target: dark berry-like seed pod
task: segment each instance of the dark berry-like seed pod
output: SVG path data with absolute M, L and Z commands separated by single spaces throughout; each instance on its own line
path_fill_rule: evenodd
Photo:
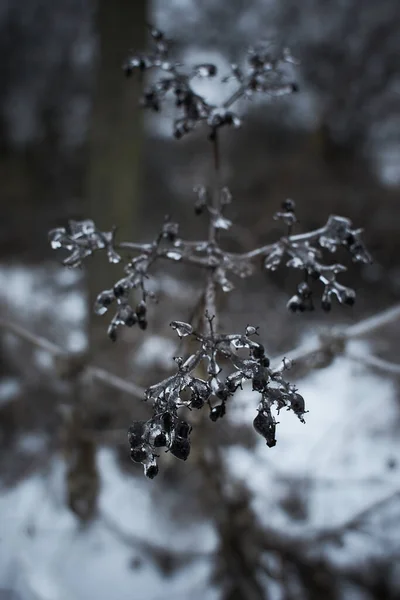
M 307 283 L 303 281 L 298 285 L 297 289 L 298 293 L 302 298 L 307 299 L 311 297 L 312 292 L 309 285 Z
M 153 445 L 157 448 L 162 447 L 167 445 L 167 438 L 164 432 L 162 432 L 155 436 L 155 437 L 153 441 Z
M 116 284 L 113 289 L 115 297 L 118 298 L 124 295 L 125 291 L 125 287 L 121 284 Z
M 317 269 L 312 269 L 309 273 L 312 279 L 314 280 L 318 280 L 321 274 Z
M 295 208 L 295 202 L 291 199 L 287 199 L 282 203 L 282 207 L 284 211 L 289 212 L 294 212 Z
M 259 344 L 259 345 L 252 348 L 252 354 L 255 359 L 259 359 L 263 357 L 265 353 L 265 349 L 263 345 L 261 344 Z
M 190 453 L 190 443 L 188 439 L 179 438 L 175 438 L 171 445 L 169 449 L 172 454 L 177 458 L 186 461 Z
M 137 322 L 137 320 L 138 320 L 136 315 L 133 311 L 126 317 L 125 322 L 125 324 L 129 327 L 130 327 L 134 326 Z
M 253 426 L 257 433 L 259 433 L 266 441 L 268 446 L 272 447 L 276 445 L 275 435 L 276 425 L 274 420 L 272 416 L 259 412 L 255 418 L 253 422 Z
M 215 422 L 220 418 L 224 416 L 226 412 L 226 408 L 224 403 L 221 404 L 216 406 L 211 409 L 210 414 L 210 419 L 214 422 Z
M 175 428 L 175 435 L 181 438 L 188 438 L 189 435 L 191 431 L 191 426 L 185 421 L 179 421 Z
M 139 463 L 144 461 L 147 458 L 148 454 L 144 447 L 138 447 L 136 448 L 132 448 L 130 454 L 132 461 Z
M 204 401 L 200 396 L 200 395 L 193 394 L 191 398 L 191 407 L 195 409 L 201 409 L 204 405 Z
M 154 479 L 157 475 L 159 471 L 159 469 L 157 465 L 156 464 L 152 464 L 148 466 L 147 465 L 145 466 L 144 471 L 145 475 L 150 479 Z
M 261 365 L 264 367 L 268 368 L 270 365 L 270 360 L 269 358 L 264 356 L 261 360 Z
M 327 312 L 331 311 L 332 306 L 330 301 L 326 300 L 324 300 L 321 302 L 321 306 L 324 311 Z
M 135 311 L 138 317 L 138 318 L 143 317 L 146 315 L 147 311 L 147 307 L 144 301 L 141 301 L 136 307 Z
M 225 401 L 229 396 L 230 394 L 229 390 L 226 386 L 222 386 L 215 394 L 215 396 L 221 400 Z
M 142 330 L 146 330 L 148 325 L 148 323 L 146 319 L 140 318 L 139 317 L 138 322 L 139 328 Z
M 108 327 L 107 334 L 111 341 L 116 342 L 117 338 L 117 325 L 114 323 L 113 323 Z
M 353 306 L 355 303 L 355 297 L 352 295 L 350 295 L 345 298 L 344 303 L 349 306 Z
M 161 420 L 163 424 L 163 427 L 167 433 L 171 432 L 173 428 L 174 420 L 172 416 L 169 412 L 166 412 L 162 415 Z
M 136 447 L 142 443 L 142 438 L 144 431 L 144 421 L 137 421 L 130 426 L 128 430 L 128 441 L 131 447 Z

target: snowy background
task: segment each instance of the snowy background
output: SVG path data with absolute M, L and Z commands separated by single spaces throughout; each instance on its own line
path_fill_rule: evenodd
M 82 382 L 37 341 L 42 337 L 84 361 L 92 338 L 90 362 L 139 385 L 147 386 L 170 374 L 178 348 L 168 324 L 173 319 L 188 319 L 203 282 L 183 266 L 154 272 L 160 303 L 151 308 L 149 331 L 125 331 L 117 345 L 107 343 L 105 319 L 91 317 L 91 299 L 109 275 L 95 264 L 87 271 L 62 269 L 47 247 L 47 229 L 89 214 L 93 205 L 86 197 L 88 170 L 96 175 L 104 166 L 88 167 L 95 153 L 90 135 L 97 99 L 94 79 L 116 65 L 102 62 L 99 43 L 112 30 L 96 20 L 97 9 L 110 10 L 109 22 L 123 26 L 126 3 L 32 0 L 16 3 L 0 0 L 0 24 L 3 86 L 0 92 L 0 194 L 3 209 L 0 236 L 0 600 L 163 599 L 192 600 L 367 600 L 396 599 L 400 594 L 400 492 L 399 311 L 382 326 L 350 340 L 336 356 L 322 351 L 314 362 L 300 360 L 289 376 L 307 401 L 306 425 L 289 412 L 280 413 L 276 447 L 270 450 L 251 428 L 257 402 L 249 388 L 237 393 L 225 418 L 213 424 L 193 414 L 198 430 L 189 460 L 183 463 L 164 455 L 157 480 L 145 480 L 141 467 L 130 462 L 125 433 L 132 419 L 147 418 L 146 406 L 127 393 L 90 381 Z M 258 324 L 269 356 L 281 355 L 300 345 L 306 347 L 337 326 L 345 328 L 399 303 L 399 163 L 400 141 L 397 0 L 343 1 L 330 5 L 322 0 L 293 1 L 176 1 L 148 3 L 147 12 L 176 42 L 176 56 L 189 62 L 215 61 L 222 75 L 255 39 L 273 39 L 289 45 L 302 62 L 297 72 L 301 93 L 281 103 L 256 102 L 239 107 L 246 122 L 225 142 L 223 174 L 235 197 L 230 216 L 237 225 L 229 245 L 245 250 L 277 238 L 277 227 L 271 217 L 284 198 L 295 197 L 303 231 L 323 224 L 330 213 L 344 214 L 365 229 L 365 239 L 376 260 L 371 267 L 351 268 L 346 276 L 357 291 L 357 305 L 328 314 L 288 315 L 285 306 L 296 283 L 286 272 L 249 280 L 221 302 L 221 326 L 241 332 L 248 322 Z M 208 148 L 201 135 L 178 144 L 170 139 L 169 116 L 134 115 L 143 131 L 140 143 L 141 201 L 135 200 L 136 238 L 153 239 L 166 212 L 181 220 L 187 238 L 203 235 L 193 217 L 192 186 L 210 180 Z M 130 42 L 130 29 L 115 33 L 111 46 L 121 37 L 122 55 L 117 54 L 118 69 Z M 217 99 L 228 91 L 204 84 L 198 92 Z M 105 220 L 117 218 L 107 198 L 97 211 Z M 33 342 L 10 331 L 10 322 L 34 335 Z M 118 171 L 125 147 L 120 146 L 108 171 Z M 106 106 L 122 93 L 111 85 Z M 82 422 L 74 422 L 76 407 L 83 407 Z M 120 133 L 131 116 L 124 112 Z

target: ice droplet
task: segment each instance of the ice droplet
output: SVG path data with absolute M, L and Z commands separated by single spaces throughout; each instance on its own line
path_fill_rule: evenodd
M 189 324 L 184 322 L 178 321 L 171 321 L 170 325 L 177 333 L 180 338 L 187 336 L 193 333 L 193 327 Z
M 171 250 L 166 252 L 166 257 L 172 260 L 177 261 L 181 260 L 182 258 L 182 254 L 176 251 Z

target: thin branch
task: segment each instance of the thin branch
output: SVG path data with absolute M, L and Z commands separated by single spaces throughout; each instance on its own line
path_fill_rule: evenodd
M 27 341 L 31 344 L 41 349 L 46 351 L 53 356 L 67 355 L 67 352 L 59 346 L 43 337 L 33 333 L 21 326 L 10 321 L 5 321 L 4 319 L 0 319 L 0 328 L 14 335 L 19 338 Z
M 400 318 L 400 306 L 397 305 L 347 328 L 337 328 L 327 339 L 317 338 L 273 359 L 273 364 L 278 365 L 284 357 L 296 361 L 303 361 L 326 349 L 327 340 L 343 339 L 345 340 L 362 337 L 378 329 L 396 321 Z M 31 332 L 23 327 L 12 322 L 0 318 L 0 328 L 7 332 L 27 341 L 31 344 L 46 351 L 54 357 L 62 357 L 67 360 L 75 355 L 63 349 L 56 344 L 42 337 Z M 138 398 L 143 399 L 144 390 L 139 386 L 94 365 L 88 365 L 84 369 L 89 376 L 105 384 Z M 370 357 L 366 358 L 362 357 L 362 361 L 369 361 L 371 365 L 395 373 L 399 373 L 399 367 L 381 359 Z M 206 298 L 206 306 L 210 314 L 215 314 L 215 299 L 213 295 L 214 287 L 210 284 L 208 300 Z M 354 359 L 354 355 L 349 357 Z
M 23 327 L 12 322 L 0 319 L 0 329 L 3 329 L 6 333 L 10 333 L 47 352 L 55 358 L 61 358 L 66 362 L 70 361 L 73 362 L 76 357 L 76 353 L 69 352 L 52 342 L 42 337 L 27 330 Z M 99 367 L 90 365 L 83 365 L 83 368 L 78 372 L 88 376 L 88 377 L 103 383 L 121 391 L 129 394 L 142 400 L 144 397 L 144 389 L 139 386 L 105 370 Z
M 96 380 L 120 391 L 130 394 L 138 399 L 143 400 L 145 391 L 144 389 L 134 383 L 120 377 L 100 367 L 88 365 L 87 372 L 89 376 Z
M 294 361 L 303 361 L 311 358 L 319 352 L 324 351 L 328 344 L 336 340 L 342 340 L 344 341 L 361 337 L 398 320 L 400 317 L 400 304 L 393 307 L 346 328 L 336 328 L 327 336 L 315 338 L 282 355 L 277 357 L 273 360 L 274 364 L 279 364 L 284 357 Z
M 358 355 L 352 352 L 346 351 L 346 356 L 352 360 L 377 369 L 380 370 L 397 375 L 400 375 L 400 364 L 392 363 L 383 359 L 370 355 Z

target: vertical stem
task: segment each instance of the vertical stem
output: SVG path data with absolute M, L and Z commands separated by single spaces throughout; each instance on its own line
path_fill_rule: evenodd
M 213 213 L 219 209 L 219 202 L 220 184 L 219 180 L 220 172 L 220 161 L 219 148 L 218 131 L 216 131 L 212 141 L 213 160 L 214 170 L 212 196 L 212 202 L 211 206 Z M 216 284 L 214 278 L 215 269 L 210 269 L 207 278 L 205 293 L 205 309 L 209 315 L 214 317 L 213 327 L 215 332 L 217 330 L 218 324 L 216 301 Z M 209 233 L 208 239 L 210 244 L 215 244 L 217 236 L 217 232 L 213 222 L 213 215 L 210 216 Z

